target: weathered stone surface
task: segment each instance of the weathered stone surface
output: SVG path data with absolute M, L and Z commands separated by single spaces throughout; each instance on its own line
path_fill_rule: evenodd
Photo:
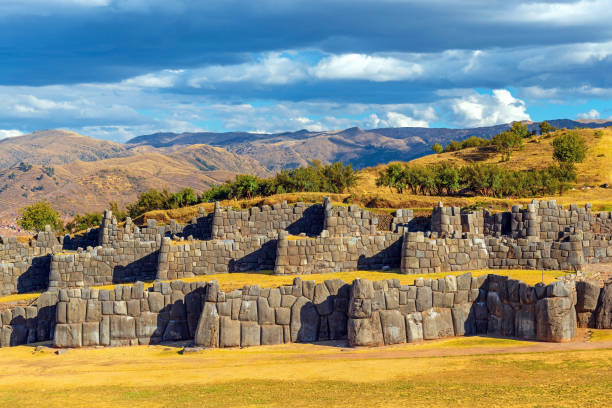
M 384 341 L 380 319 L 379 312 L 373 313 L 370 318 L 360 319 L 349 319 L 348 324 L 348 335 L 349 343 L 353 346 L 379 346 L 384 345 Z
M 283 330 L 282 326 L 276 325 L 261 325 L 261 345 L 274 345 L 283 343 Z
M 214 348 L 219 346 L 219 316 L 215 304 L 207 302 L 204 306 L 196 332 L 194 341 L 196 345 L 209 348 Z
M 314 303 L 318 311 L 319 315 L 328 315 L 332 313 L 333 309 L 333 300 L 329 291 L 326 284 L 320 283 L 315 285 L 314 292 Z
M 54 344 L 56 347 L 65 348 L 74 348 L 82 346 L 82 323 L 74 323 L 72 324 L 57 324 L 55 329 Z
M 317 337 L 319 329 L 319 324 L 320 320 L 316 309 L 312 302 L 308 299 L 304 297 L 299 297 L 291 308 L 291 321 L 290 325 L 291 331 L 291 338 L 292 342 L 312 342 L 317 341 Z
M 454 335 L 453 323 L 450 309 L 438 308 L 434 309 L 432 308 L 422 313 L 423 317 L 423 338 L 427 340 L 448 337 Z
M 161 293 L 155 292 L 149 292 L 148 297 L 149 311 L 153 313 L 159 313 L 164 307 L 164 297 Z
M 135 320 L 133 317 L 124 315 L 112 315 L 110 318 L 110 332 L 111 340 L 127 340 L 136 338 L 135 325 Z
M 260 327 L 257 322 L 249 321 L 240 321 L 241 329 L 241 347 L 259 346 L 261 343 L 261 332 Z
M 349 317 L 354 318 L 370 318 L 372 311 L 372 303 L 371 299 L 351 299 L 348 313 Z
M 406 324 L 406 333 L 408 342 L 417 342 L 423 340 L 423 323 L 422 314 L 419 312 L 409 314 L 405 316 Z
M 452 319 L 453 323 L 454 335 L 460 336 L 467 335 L 471 335 L 476 334 L 476 320 L 472 311 L 471 305 L 467 303 L 463 303 L 455 306 L 451 309 Z
M 233 320 L 227 316 L 220 316 L 220 334 L 219 347 L 239 347 L 241 344 L 241 324 L 239 320 Z
M 347 336 L 347 314 L 343 312 L 335 310 L 332 314 L 327 317 L 329 329 L 329 339 L 334 340 L 341 339 L 345 339 Z
M 185 340 L 189 338 L 189 332 L 186 320 L 170 320 L 167 325 L 162 338 L 163 341 L 176 341 Z
M 602 290 L 600 296 L 599 302 L 595 314 L 595 324 L 596 328 L 603 329 L 612 329 L 612 284 L 607 284 Z
M 383 335 L 384 344 L 397 344 L 406 342 L 406 336 L 405 319 L 398 310 L 387 310 L 379 312 Z
M 165 329 L 165 323 L 162 328 L 158 326 L 162 324 L 161 321 L 158 324 L 158 314 L 149 312 L 142 312 L 136 319 L 136 337 L 140 338 L 161 337 Z
M 576 284 L 576 292 L 577 296 L 576 311 L 579 312 L 592 312 L 596 310 L 598 302 L 601 289 L 597 281 L 577 281 Z
M 541 341 L 558 342 L 570 341 L 574 337 L 576 330 L 576 316 L 574 307 L 569 297 L 554 297 L 552 298 L 545 298 L 538 301 L 536 305 L 537 340 Z
M 95 346 L 100 344 L 99 327 L 100 326 L 98 322 L 84 322 L 82 325 L 82 346 Z
M 354 279 L 352 287 L 352 299 L 372 299 L 374 296 L 374 290 L 372 282 L 366 279 Z
M 242 321 L 254 321 L 254 322 L 258 321 L 257 302 L 252 300 L 243 300 L 241 304 L 239 315 L 239 320 Z
M 470 290 L 472 278 L 472 274 L 470 273 L 466 273 L 460 275 L 456 277 L 457 290 L 464 291 Z
M 515 318 L 515 331 L 516 337 L 523 339 L 530 340 L 536 339 L 536 325 L 535 304 L 523 304 L 520 308 L 516 313 Z
M 571 295 L 571 293 L 569 289 L 565 283 L 560 281 L 558 281 L 550 284 L 546 287 L 547 291 L 547 297 L 567 297 Z
M 271 325 L 275 324 L 275 312 L 274 308 L 270 307 L 266 298 L 260 297 L 257 300 L 258 322 L 261 325 Z
M 86 315 L 87 305 L 85 300 L 79 299 L 72 299 L 67 305 L 67 323 L 80 323 L 86 321 Z
M 432 292 L 431 288 L 426 286 L 422 286 L 417 288 L 416 309 L 420 312 L 430 309 L 432 306 Z

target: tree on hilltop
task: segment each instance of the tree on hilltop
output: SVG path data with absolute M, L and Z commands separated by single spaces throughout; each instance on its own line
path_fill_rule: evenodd
M 62 229 L 62 223 L 58 212 L 53 209 L 47 201 L 41 201 L 28 206 L 27 206 L 20 210 L 20 217 L 17 222 L 20 227 L 26 230 L 33 231 L 43 231 L 46 225 L 48 225 L 56 231 Z
M 570 164 L 578 163 L 584 161 L 587 151 L 586 143 L 584 137 L 574 131 L 566 132 L 556 137 L 553 141 L 553 158 L 561 163 Z

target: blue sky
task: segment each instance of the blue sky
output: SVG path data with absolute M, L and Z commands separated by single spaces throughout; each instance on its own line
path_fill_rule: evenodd
M 431 0 L 270 1 L 122 0 L 1 0 L 0 5 L 0 138 L 48 128 L 70 129 L 83 134 L 121 141 L 137 135 L 161 131 L 238 131 L 275 132 L 297 130 L 331 130 L 357 126 L 364 128 L 411 126 L 436 127 L 475 127 L 526 119 L 537 120 L 560 118 L 612 118 L 612 9 L 608 0 L 559 1 Z

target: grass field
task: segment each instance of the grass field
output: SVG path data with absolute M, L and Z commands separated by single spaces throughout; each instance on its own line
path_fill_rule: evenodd
M 413 284 L 415 279 L 420 277 L 437 279 L 449 275 L 460 275 L 469 271 L 456 272 L 446 272 L 431 274 L 413 274 L 409 275 L 401 274 L 396 271 L 387 272 L 371 271 L 360 271 L 305 275 L 275 275 L 270 271 L 254 273 L 240 273 L 205 275 L 190 278 L 180 279 L 189 282 L 218 280 L 221 290 L 228 291 L 241 288 L 247 285 L 259 285 L 263 287 L 274 287 L 291 284 L 296 276 L 304 280 L 313 280 L 318 283 L 330 279 L 341 279 L 350 284 L 356 278 L 375 280 L 392 279 L 400 279 L 401 284 Z M 524 282 L 533 285 L 539 282 L 550 283 L 554 281 L 559 277 L 569 273 L 568 271 L 560 271 L 548 270 L 544 271 L 530 270 L 484 270 L 470 271 L 474 277 L 489 273 L 507 276 Z M 40 293 L 28 293 L 11 295 L 0 297 L 0 303 L 16 301 L 31 300 L 37 298 Z M 114 285 L 96 287 L 102 289 L 111 289 Z M 148 283 L 145 287 L 150 287 L 153 283 Z
M 0 407 L 42 406 L 47 407 L 303 407 L 395 407 L 399 406 L 508 407 L 543 407 L 612 406 L 612 349 L 520 352 L 519 346 L 538 344 L 514 340 L 467 337 L 427 343 L 403 345 L 373 349 L 351 349 L 321 345 L 299 344 L 238 349 L 220 349 L 180 355 L 176 347 L 156 346 L 71 350 L 63 356 L 25 346 L 0 350 Z

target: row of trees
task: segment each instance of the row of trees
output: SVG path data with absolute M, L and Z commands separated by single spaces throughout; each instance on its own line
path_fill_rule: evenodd
M 510 170 L 494 164 L 474 164 L 463 166 L 445 162 L 424 166 L 394 163 L 380 171 L 376 182 L 378 186 L 386 186 L 394 189 L 401 193 L 407 190 L 414 194 L 433 195 L 454 195 L 464 193 L 493 197 L 514 196 L 518 197 L 562 193 L 571 183 L 576 181 L 575 163 L 581 162 L 585 159 L 587 151 L 585 139 L 576 131 L 566 131 L 553 139 L 553 158 L 557 163 L 544 169 L 534 170 Z M 493 139 L 500 138 L 496 143 L 503 144 L 509 150 L 515 147 L 522 139 L 516 131 L 501 132 Z
M 399 193 L 408 192 L 413 194 L 443 196 L 463 194 L 470 194 L 488 197 L 522 197 L 546 194 L 554 194 L 561 193 L 569 187 L 569 183 L 576 181 L 576 173 L 573 166 L 564 164 L 558 165 L 552 165 L 544 169 L 536 170 L 509 170 L 494 164 L 474 164 L 461 166 L 447 162 L 423 166 L 393 163 L 380 172 L 376 182 L 379 187 L 385 186 L 394 189 Z
M 529 126 L 520 122 L 513 122 L 510 129 L 502 132 L 489 139 L 482 137 L 472 136 L 462 141 L 457 141 L 451 140 L 447 146 L 443 147 L 438 143 L 434 144 L 431 149 L 437 154 L 445 152 L 452 152 L 474 147 L 493 146 L 502 156 L 502 161 L 509 161 L 513 151 L 519 150 L 523 148 L 523 139 L 535 135 L 535 125 L 530 132 Z M 558 129 L 546 122 L 541 122 L 537 124 L 540 130 L 540 134 L 545 135 L 557 130 Z

